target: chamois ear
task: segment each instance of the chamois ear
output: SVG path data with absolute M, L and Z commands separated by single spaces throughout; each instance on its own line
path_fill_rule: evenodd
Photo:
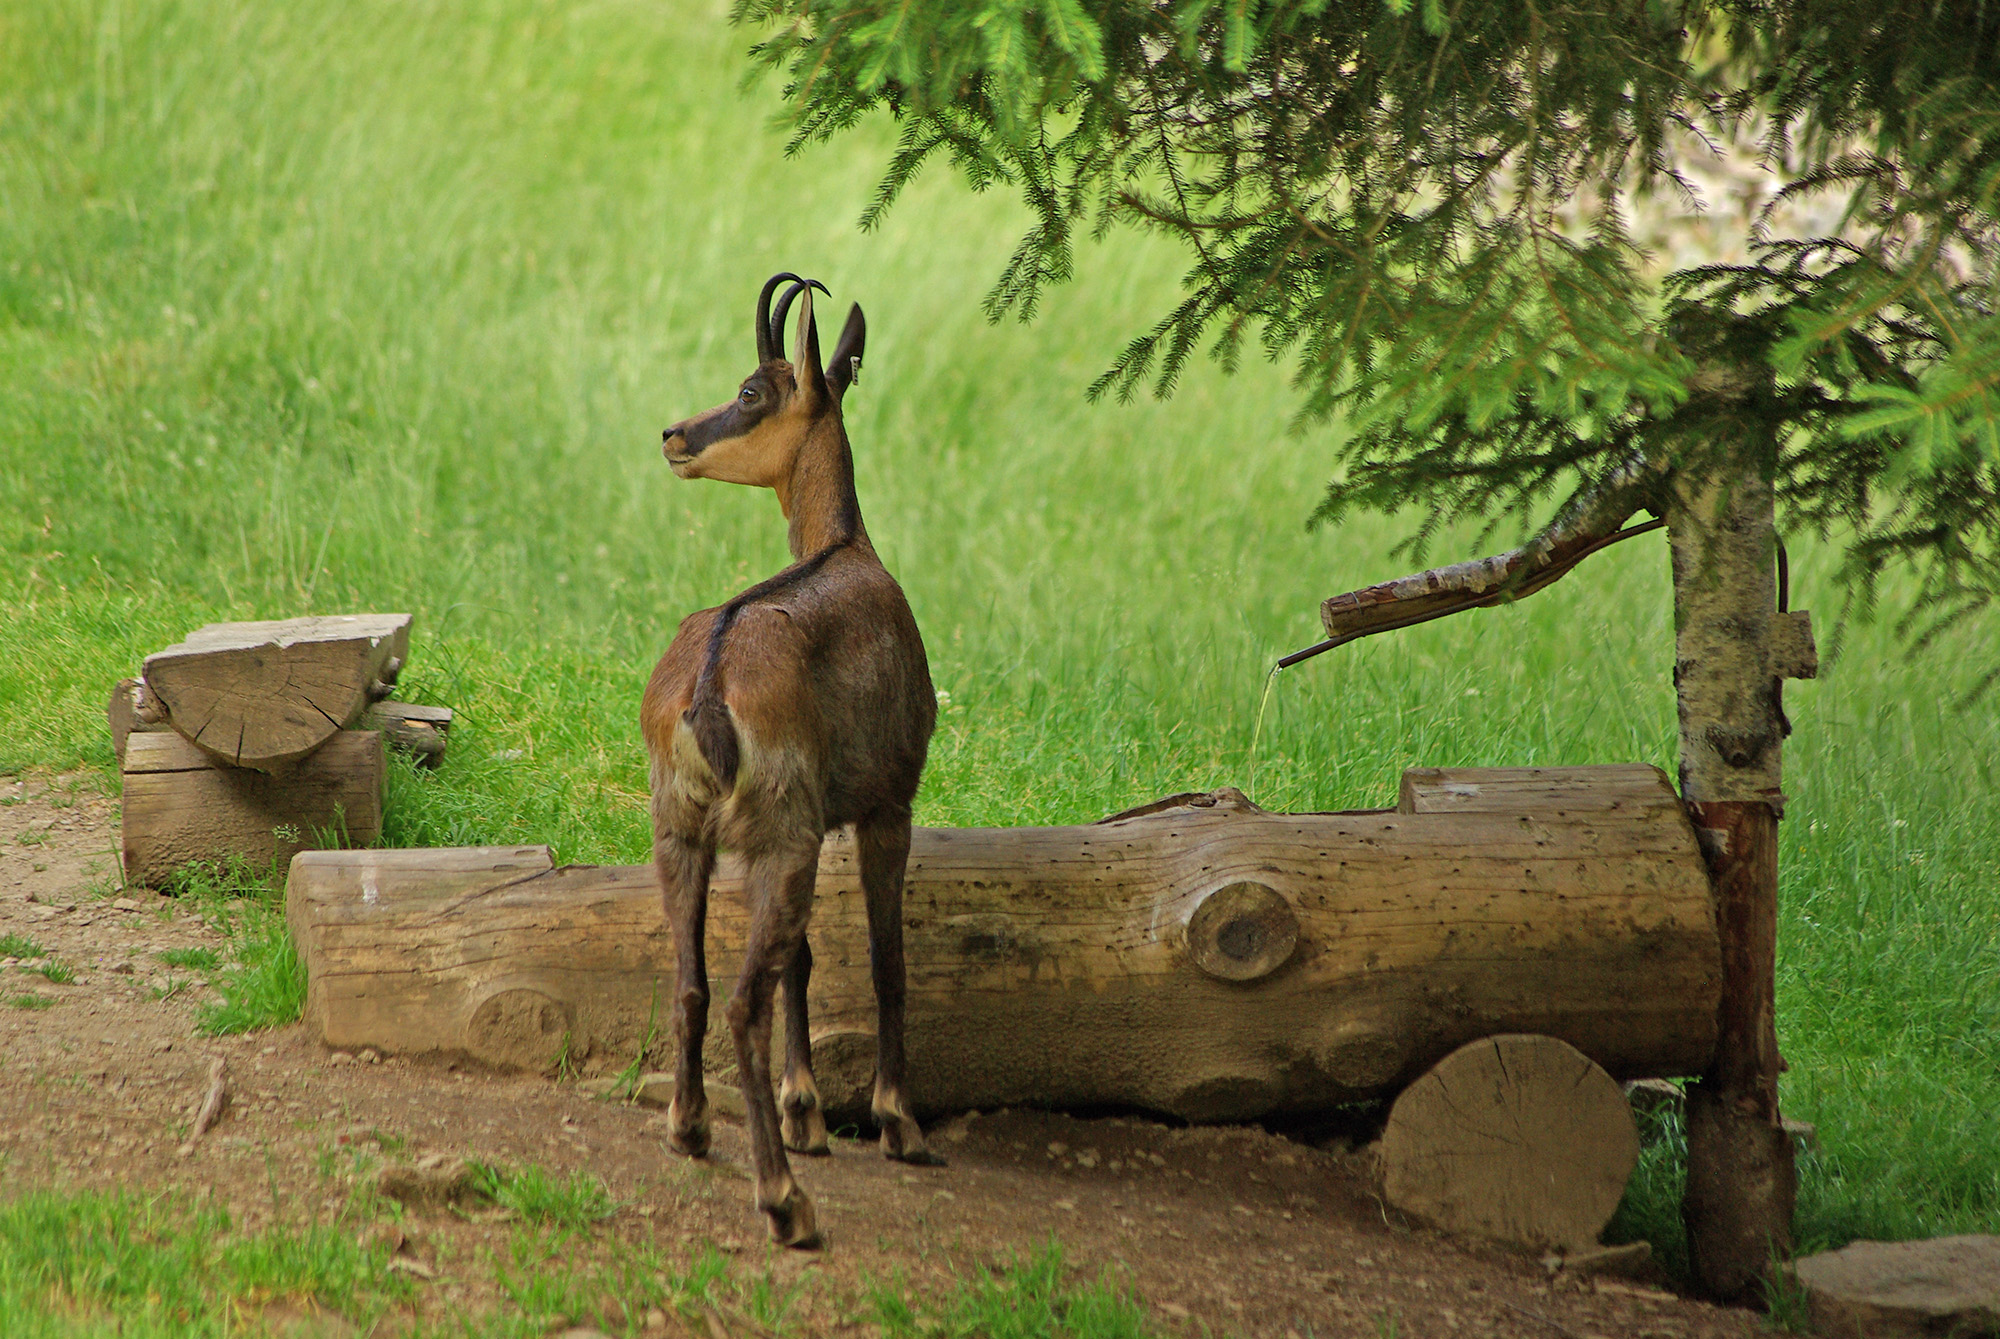
M 826 369 L 827 381 L 836 399 L 842 398 L 849 387 L 857 380 L 865 343 L 865 320 L 859 304 L 854 304 L 837 341 Z
M 823 368 L 814 315 L 813 288 L 810 284 L 801 290 L 802 297 L 792 362 L 800 392 L 808 398 L 808 402 L 816 404 L 833 397 L 833 392 L 828 385 Z

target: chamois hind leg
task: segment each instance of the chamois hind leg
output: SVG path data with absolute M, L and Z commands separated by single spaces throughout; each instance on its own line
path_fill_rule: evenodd
M 709 882 L 714 862 L 714 848 L 669 833 L 655 839 L 655 861 L 665 904 L 666 918 L 673 931 L 676 950 L 674 1021 L 676 1046 L 675 1087 L 668 1115 L 668 1143 L 676 1151 L 691 1157 L 703 1157 L 709 1149 L 710 1135 L 702 1067 L 702 1049 L 707 1026 L 709 990 L 705 964 L 705 916 Z
M 868 917 L 872 974 L 878 1007 L 878 1060 L 871 1112 L 881 1132 L 881 1146 L 885 1156 L 915 1165 L 943 1165 L 944 1159 L 927 1149 L 920 1126 L 912 1114 L 905 1087 L 904 1014 L 905 990 L 902 907 L 905 871 L 910 845 L 910 815 L 905 811 L 891 816 L 874 818 L 855 825 L 859 859 Z
M 807 936 L 801 933 L 797 949 L 784 973 L 782 988 L 785 1009 L 786 1063 L 778 1097 L 784 1144 L 789 1150 L 813 1156 L 826 1156 L 829 1152 L 827 1129 L 812 1068 L 807 998 L 813 956 Z
M 779 979 L 793 961 L 805 932 L 817 870 L 817 844 L 804 850 L 781 850 L 753 856 L 746 862 L 746 894 L 752 918 L 741 973 L 726 1011 L 736 1048 L 755 1171 L 757 1207 L 768 1215 L 774 1240 L 786 1246 L 813 1247 L 820 1244 L 812 1202 L 790 1174 L 773 1089 L 770 1054 L 774 999 Z

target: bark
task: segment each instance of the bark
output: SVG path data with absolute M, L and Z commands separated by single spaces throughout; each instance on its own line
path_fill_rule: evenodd
M 1782 805 L 1780 675 L 1805 668 L 1794 630 L 1775 636 L 1775 538 L 1772 483 L 1776 447 L 1766 431 L 1723 410 L 1714 418 L 1739 437 L 1734 469 L 1714 467 L 1676 477 L 1668 519 L 1674 578 L 1681 789 L 1713 876 L 1724 969 L 1715 1060 L 1690 1092 L 1688 1107 L 1688 1184 L 1683 1206 L 1696 1278 L 1710 1294 L 1730 1301 L 1751 1297 L 1771 1260 L 1790 1251 L 1796 1183 L 1791 1144 L 1782 1127 L 1776 1082 L 1782 1065 L 1775 1035 L 1776 825 Z
M 1707 877 L 1680 801 L 1656 768 L 1431 771 L 1411 777 L 1407 812 L 1268 815 L 1227 791 L 1094 826 L 915 830 L 905 898 L 911 1088 L 922 1113 L 1013 1105 L 1144 1108 L 1196 1120 L 1244 1119 L 1393 1093 L 1460 1044 L 1501 1031 L 1558 1035 L 1620 1077 L 1696 1072 L 1708 1063 L 1715 1019 L 1716 953 Z M 306 1025 L 331 1047 L 460 1052 L 496 1065 L 542 1068 L 561 1051 L 587 1066 L 624 1067 L 652 1036 L 663 1050 L 673 949 L 651 867 L 551 869 L 545 850 L 310 852 L 293 862 L 287 913 L 309 975 Z M 837 834 L 824 846 L 811 933 L 813 1049 L 823 1101 L 836 1119 L 865 1111 L 875 1053 L 865 910 L 851 840 Z M 730 993 L 748 927 L 738 868 L 724 856 L 709 899 L 708 965 L 717 1001 Z

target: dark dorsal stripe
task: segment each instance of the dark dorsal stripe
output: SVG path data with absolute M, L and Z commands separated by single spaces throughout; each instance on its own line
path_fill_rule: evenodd
M 714 775 L 725 789 L 733 788 L 740 763 L 740 748 L 734 726 L 716 688 L 716 677 L 726 637 L 741 610 L 750 604 L 801 583 L 821 569 L 834 553 L 852 541 L 854 526 L 848 526 L 848 535 L 733 597 L 721 608 L 709 635 L 691 703 L 682 718 L 693 729 L 696 743 Z

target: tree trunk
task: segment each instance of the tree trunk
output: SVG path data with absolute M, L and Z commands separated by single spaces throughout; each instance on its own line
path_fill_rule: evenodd
M 912 1096 L 924 1113 L 1008 1105 L 1144 1108 L 1198 1120 L 1247 1119 L 1392 1093 L 1460 1044 L 1498 1032 L 1561 1036 L 1618 1077 L 1696 1072 L 1708 1063 L 1715 1019 L 1716 951 L 1707 874 L 1677 796 L 1656 768 L 1607 768 L 1413 772 L 1402 812 L 1267 815 L 1230 790 L 1090 826 L 915 830 L 905 900 Z M 623 1067 L 643 1047 L 650 1015 L 654 1046 L 665 1052 L 673 949 L 651 867 L 551 869 L 546 850 L 310 852 L 293 861 L 287 914 L 309 977 L 306 1025 L 331 1047 L 466 1053 L 492 1064 L 542 1068 L 561 1052 L 586 1066 Z M 824 844 L 812 926 L 814 1059 L 829 1114 L 865 1116 L 875 1050 L 866 920 L 851 839 L 836 833 Z M 727 997 L 748 927 L 737 864 L 724 856 L 709 901 L 708 962 L 717 1002 Z
M 1774 440 L 1747 415 L 1725 408 L 1713 416 L 1738 438 L 1726 462 L 1684 472 L 1674 480 L 1668 515 L 1674 581 L 1681 790 L 1713 875 L 1723 968 L 1715 1061 L 1689 1092 L 1687 1107 L 1688 1177 L 1683 1209 L 1697 1279 L 1711 1295 L 1734 1302 L 1751 1295 L 1772 1259 L 1789 1254 L 1796 1185 L 1792 1146 L 1780 1123 L 1774 1001 L 1777 875 L 1776 827 L 1782 802 L 1780 676 L 1788 667 L 1781 637 L 1775 646 Z

